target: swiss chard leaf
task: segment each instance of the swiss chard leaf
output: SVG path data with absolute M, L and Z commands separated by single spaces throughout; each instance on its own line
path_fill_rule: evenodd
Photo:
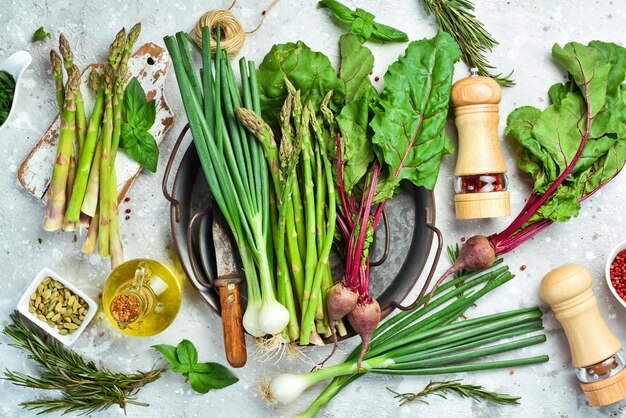
M 405 54 L 390 66 L 384 77 L 385 85 L 373 110 L 375 115 L 370 124 L 375 134 L 372 139 L 379 161 L 386 163 L 391 183 L 399 184 L 401 180 L 406 179 L 418 186 L 433 189 L 437 180 L 441 157 L 451 151 L 450 141 L 444 131 L 455 62 L 462 56 L 459 47 L 449 34 L 440 30 L 435 37 L 410 43 Z M 396 188 L 387 186 L 385 193 L 377 192 L 377 201 L 391 197 L 388 191 Z
M 284 81 L 287 77 L 296 89 L 301 91 L 302 103 L 310 102 L 314 109 L 318 109 L 328 91 L 332 90 L 333 94 L 329 107 L 337 113 L 342 107 L 345 95 L 345 89 L 343 81 L 338 77 L 328 58 L 323 53 L 312 51 L 305 43 L 300 42 L 274 45 L 260 65 L 257 73 L 263 117 L 271 125 L 275 127 L 278 122 L 279 114 L 287 94 L 287 89 Z
M 571 173 L 530 219 L 527 224 L 543 219 L 564 222 L 578 215 L 581 201 L 587 198 L 614 177 L 623 168 L 626 156 L 626 105 L 623 100 L 624 80 L 626 76 L 626 49 L 613 44 L 594 41 L 587 46 L 572 42 L 562 47 L 555 45 L 553 49 L 553 57 L 568 70 L 573 83 L 557 84 L 551 87 L 549 93 L 552 104 L 543 111 L 529 107 L 518 108 L 508 116 L 506 135 L 517 141 L 522 147 L 518 163 L 519 167 L 533 176 L 535 193 L 544 193 L 556 180 L 573 158 L 581 142 L 585 129 L 587 114 L 586 99 L 581 92 L 587 86 L 587 96 L 590 109 L 590 135 Z
M 343 143 L 343 157 L 344 163 L 343 174 L 344 184 L 347 191 L 351 191 L 366 173 L 374 157 L 372 145 L 369 139 L 368 128 L 370 117 L 370 104 L 377 94 L 372 84 L 369 75 L 374 65 L 374 57 L 370 50 L 362 45 L 357 38 L 350 34 L 343 34 L 340 39 L 341 67 L 340 75 L 345 84 L 346 96 L 346 104 L 337 117 L 337 122 L 341 131 Z

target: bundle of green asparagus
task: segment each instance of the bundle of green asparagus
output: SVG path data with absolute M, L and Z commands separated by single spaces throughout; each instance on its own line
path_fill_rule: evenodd
M 103 257 L 110 256 L 112 268 L 123 262 L 123 248 L 119 231 L 117 187 L 115 161 L 122 131 L 123 115 L 124 84 L 127 72 L 127 64 L 141 29 L 140 24 L 135 24 L 126 37 L 125 28 L 119 31 L 109 49 L 109 57 L 102 74 L 94 67 L 89 78 L 89 85 L 95 96 L 95 103 L 88 122 L 81 90 L 81 74 L 74 62 L 74 56 L 68 41 L 64 36 L 60 36 L 60 55 L 52 49 L 50 54 L 61 123 L 57 152 L 52 174 L 44 220 L 44 230 L 55 231 L 61 228 L 65 231 L 75 231 L 77 227 L 88 230 L 82 249 L 83 253 L 92 254 L 97 246 L 98 254 Z M 64 85 L 63 66 L 67 74 L 67 80 Z

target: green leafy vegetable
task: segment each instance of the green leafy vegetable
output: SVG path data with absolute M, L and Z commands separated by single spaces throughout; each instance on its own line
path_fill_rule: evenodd
M 593 41 L 587 46 L 573 42 L 561 47 L 555 44 L 552 55 L 570 73 L 571 82 L 553 85 L 549 91 L 552 104 L 543 111 L 527 106 L 516 109 L 508 116 L 506 135 L 520 144 L 522 148 L 518 162 L 520 168 L 534 177 L 534 192 L 544 194 L 575 157 L 585 129 L 588 105 L 590 122 L 589 137 L 571 172 L 548 199 L 526 223 L 531 224 L 541 220 L 564 222 L 579 214 L 580 202 L 611 179 L 623 168 L 626 157 L 626 106 L 622 97 L 626 75 L 626 49 L 612 43 Z M 582 89 L 587 92 L 586 99 Z
M 198 363 L 198 354 L 196 348 L 190 341 L 185 339 L 180 342 L 177 347 L 165 344 L 161 344 L 153 346 L 171 365 L 174 372 L 181 373 L 190 384 L 195 391 L 199 393 L 206 393 L 213 389 L 221 389 L 229 386 L 237 382 L 238 378 L 225 367 L 217 363 Z
M 4 71 L 0 71 L 0 125 L 4 124 L 10 112 L 13 101 L 15 88 L 15 81 L 13 77 L 8 73 Z
M 50 39 L 52 38 L 52 35 L 45 30 L 43 26 L 42 26 L 37 29 L 33 35 L 32 41 L 35 42 L 41 41 L 47 38 Z
M 454 64 L 461 56 L 459 47 L 449 34 L 440 30 L 434 38 L 412 42 L 408 47 L 404 56 L 390 66 L 385 76 L 385 86 L 374 109 L 375 116 L 370 124 L 375 134 L 372 139 L 378 159 L 387 165 L 389 181 L 397 186 L 402 180 L 407 179 L 417 186 L 422 186 L 432 190 L 437 180 L 441 157 L 453 151 L 450 141 L 444 130 L 447 116 Z M 377 201 L 389 198 L 394 187 L 386 187 L 377 194 Z
M 409 41 L 406 33 L 392 27 L 376 22 L 374 15 L 362 9 L 358 8 L 353 11 L 344 5 L 335 0 L 322 0 L 318 2 L 318 8 L 328 8 L 336 19 L 344 23 L 351 25 L 351 33 L 357 37 L 362 44 L 371 38 L 382 41 L 401 42 Z
M 121 144 L 131 158 L 142 166 L 154 173 L 157 169 L 159 150 L 155 139 L 149 131 L 156 119 L 156 106 L 154 100 L 147 101 L 145 93 L 137 79 L 133 78 L 129 83 L 124 93 L 124 109 L 126 117 L 126 122 L 122 125 L 121 140 Z
M 344 84 L 338 77 L 328 58 L 323 53 L 312 51 L 305 43 L 300 42 L 274 45 L 259 67 L 257 75 L 258 79 L 263 118 L 274 127 L 278 122 L 280 111 L 288 93 L 285 83 L 287 77 L 293 86 L 301 92 L 301 99 L 302 103 L 310 102 L 314 109 L 319 108 L 328 91 L 332 90 L 333 94 L 329 107 L 334 111 L 339 111 L 342 107 L 345 94 Z

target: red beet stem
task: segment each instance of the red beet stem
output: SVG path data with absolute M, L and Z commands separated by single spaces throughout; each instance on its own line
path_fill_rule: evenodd
M 354 228 L 353 219 L 352 220 L 353 215 L 347 202 L 347 196 L 345 190 L 345 186 L 343 180 L 343 171 L 342 148 L 341 135 L 337 132 L 337 153 L 338 175 L 338 180 L 339 192 L 340 198 L 345 215 L 347 219 L 347 223 L 350 230 Z
M 563 171 L 551 185 L 543 195 L 537 196 L 534 192 L 530 197 L 522 211 L 505 230 L 489 237 L 495 248 L 506 248 L 508 252 L 520 245 L 531 237 L 524 239 L 509 241 L 508 245 L 501 242 L 519 234 L 518 230 L 526 228 L 525 224 L 557 189 L 571 172 L 575 166 L 583 150 L 589 136 L 591 120 L 591 110 L 588 95 L 588 82 L 583 72 L 583 91 L 586 101 L 586 125 L 584 134 L 581 137 L 581 141 L 575 155 Z M 544 228 L 533 229 L 535 234 Z

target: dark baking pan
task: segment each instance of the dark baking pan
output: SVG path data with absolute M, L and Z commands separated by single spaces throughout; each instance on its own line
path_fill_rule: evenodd
M 438 237 L 437 251 L 428 275 L 422 281 L 422 295 L 430 282 L 441 253 L 442 245 L 440 232 L 434 225 L 435 211 L 434 196 L 431 191 L 407 183 L 403 191 L 386 205 L 384 223 L 377 229 L 370 253 L 371 263 L 371 293 L 380 302 L 383 318 L 390 314 L 394 308 L 407 309 L 412 307 L 400 305 L 418 282 L 427 262 L 434 235 Z M 175 246 L 183 268 L 191 284 L 215 313 L 220 314 L 219 294 L 210 284 L 215 274 L 215 258 L 211 237 L 211 194 L 204 175 L 199 158 L 187 127 L 185 127 L 178 138 L 167 166 L 163 181 L 163 193 L 170 202 L 170 223 Z M 175 172 L 171 194 L 168 190 L 169 179 L 180 145 L 184 142 L 189 144 Z M 331 264 L 335 280 L 339 280 L 343 262 L 333 253 Z M 242 301 L 245 310 L 246 298 L 246 288 L 242 286 Z

